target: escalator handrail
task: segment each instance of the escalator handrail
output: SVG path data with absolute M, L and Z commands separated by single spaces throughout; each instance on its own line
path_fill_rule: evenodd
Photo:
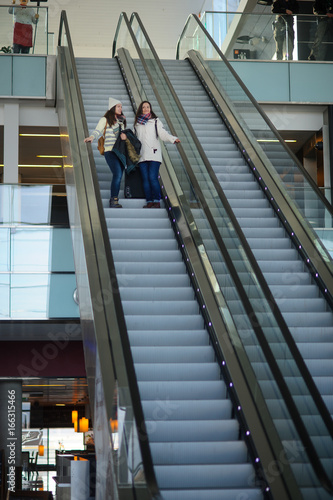
M 248 244 L 218 182 L 214 176 L 213 181 L 224 207 L 235 226 L 238 236 L 244 244 L 250 262 L 257 272 L 257 277 L 261 282 L 266 284 L 264 291 L 269 304 L 275 305 L 272 311 L 289 348 L 291 347 L 293 355 L 310 394 L 316 405 L 319 413 L 332 437 L 333 435 L 333 427 L 330 415 L 314 382 L 294 341 L 274 299 Z M 309 459 L 324 488 L 333 491 L 332 485 L 321 463 L 291 395 L 288 387 L 284 381 L 283 376 L 262 330 L 257 324 L 253 326 L 258 335 L 258 339 L 265 355 L 268 360 L 276 382 L 280 389 L 302 441 L 308 451 Z M 231 258 L 226 254 L 226 250 L 211 213 L 204 201 L 204 196 L 199 185 L 196 180 L 190 162 L 185 158 L 187 154 L 183 153 L 183 159 L 192 182 L 195 187 L 195 191 L 202 204 L 219 247 L 230 270 L 233 269 L 232 276 L 247 312 L 252 317 L 256 317 L 251 305 L 248 300 L 242 284 L 239 280 Z M 138 14 L 133 12 L 130 23 L 136 19 L 144 35 L 157 64 L 165 79 L 187 126 L 206 166 L 208 171 L 212 169 L 209 162 L 204 153 L 164 69 L 151 42 Z M 176 135 L 172 122 L 163 103 L 160 98 L 159 103 L 167 121 L 171 132 Z M 148 78 L 150 73 L 145 64 L 145 68 Z M 181 150 L 181 143 L 176 146 Z
M 122 348 L 126 372 L 127 382 L 131 399 L 131 404 L 136 424 L 136 429 L 140 446 L 141 456 L 144 468 L 146 484 L 151 496 L 155 500 L 161 500 L 161 497 L 155 474 L 144 416 L 139 391 L 124 315 L 120 297 L 116 275 L 104 213 L 103 205 L 101 200 L 97 175 L 94 161 L 92 149 L 88 148 L 89 163 L 90 175 L 93 180 L 93 188 L 96 202 L 98 207 L 98 211 L 104 245 L 105 254 L 109 271 L 110 281 L 112 285 L 113 297 L 117 314 L 119 340 Z M 65 26 L 67 41 L 71 63 L 71 70 L 74 78 L 76 95 L 79 102 L 80 112 L 80 118 L 84 131 L 85 136 L 88 137 L 88 129 L 81 91 L 69 29 L 66 12 L 62 10 L 61 15 L 58 40 L 58 45 L 61 45 L 61 39 L 63 26 Z M 107 312 L 108 307 L 102 294 L 104 310 Z M 110 329 L 115 330 L 115 325 L 107 322 Z M 112 358 L 114 362 L 113 369 L 115 371 L 115 361 L 116 357 L 113 352 Z M 110 296 L 106 299 L 110 301 Z M 112 415 L 108 415 L 108 420 L 111 416 Z M 110 330 L 108 333 L 110 338 Z
M 177 43 L 176 54 L 176 59 L 179 59 L 180 44 L 185 33 L 188 25 L 193 18 L 201 30 L 208 39 L 228 69 L 253 105 L 275 135 L 283 147 L 292 159 L 315 192 L 325 206 L 329 213 L 333 216 L 333 206 L 322 193 L 310 174 L 304 167 L 294 153 L 290 150 L 274 125 L 263 111 L 254 97 L 245 85 L 235 70 L 220 49 L 214 40 L 206 29 L 202 24 L 196 14 L 190 14 L 187 20 Z

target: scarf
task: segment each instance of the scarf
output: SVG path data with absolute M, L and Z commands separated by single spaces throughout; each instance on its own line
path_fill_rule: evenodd
M 137 118 L 137 123 L 144 125 L 146 125 L 146 124 L 151 117 L 151 114 L 149 113 L 144 115 L 139 115 Z

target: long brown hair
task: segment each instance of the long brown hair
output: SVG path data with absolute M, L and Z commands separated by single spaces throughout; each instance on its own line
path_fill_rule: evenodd
M 118 119 L 121 120 L 122 117 L 124 125 L 125 129 L 126 127 L 126 119 L 124 115 L 123 114 L 119 116 L 119 115 L 116 114 L 116 105 L 115 105 L 105 113 L 104 117 L 107 119 L 108 124 L 110 127 L 115 124 L 116 124 Z
M 148 101 L 142 101 L 139 106 L 136 113 L 135 117 L 134 126 L 137 122 L 137 120 L 139 116 L 143 114 L 142 110 L 143 106 L 143 104 L 149 104 L 150 108 L 150 110 L 151 118 L 156 119 L 157 119 L 157 115 L 153 112 L 151 103 Z

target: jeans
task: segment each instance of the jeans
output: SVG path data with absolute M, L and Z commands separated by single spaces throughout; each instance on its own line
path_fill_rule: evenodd
M 25 46 L 13 43 L 13 53 L 17 53 L 28 54 L 30 50 L 30 47 Z
M 111 190 L 111 198 L 118 197 L 120 186 L 121 181 L 123 173 L 123 169 L 119 159 L 116 154 L 111 151 L 106 151 L 104 156 L 107 163 L 112 173 Z
M 283 60 L 283 50 L 285 47 L 286 59 L 292 60 L 293 56 L 294 44 L 294 32 L 293 25 L 289 23 L 285 23 L 282 19 L 279 21 L 275 22 L 274 37 L 276 44 L 276 52 L 277 60 Z
M 313 55 L 315 60 L 325 60 L 326 53 L 327 49 L 327 44 L 322 43 L 326 41 L 330 42 L 333 37 L 333 19 L 328 17 L 319 17 L 318 23 L 314 41 L 313 44 L 312 49 L 310 54 Z
M 154 161 L 146 161 L 139 163 L 143 184 L 143 186 L 147 202 L 159 202 L 161 197 L 160 185 L 158 178 L 159 168 L 161 163 Z

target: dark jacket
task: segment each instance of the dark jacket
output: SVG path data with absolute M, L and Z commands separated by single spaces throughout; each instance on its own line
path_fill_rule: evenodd
M 286 10 L 290 10 L 294 15 L 298 14 L 299 10 L 299 5 L 297 0 L 276 0 L 273 2 L 272 9 L 272 13 L 277 14 L 282 14 L 282 16 L 277 16 L 277 21 L 279 17 L 281 17 L 290 24 L 294 23 L 293 22 L 293 17 L 290 15 L 286 15 Z
M 131 129 L 126 129 L 121 132 L 126 134 L 128 140 L 122 140 L 119 135 L 113 147 L 112 152 L 116 154 L 120 161 L 127 174 L 129 174 L 135 167 L 138 161 L 140 156 L 141 142 L 134 134 Z
M 333 13 L 333 0 L 316 0 L 313 4 L 313 13 L 317 15 L 321 15 L 324 16 L 329 12 Z

